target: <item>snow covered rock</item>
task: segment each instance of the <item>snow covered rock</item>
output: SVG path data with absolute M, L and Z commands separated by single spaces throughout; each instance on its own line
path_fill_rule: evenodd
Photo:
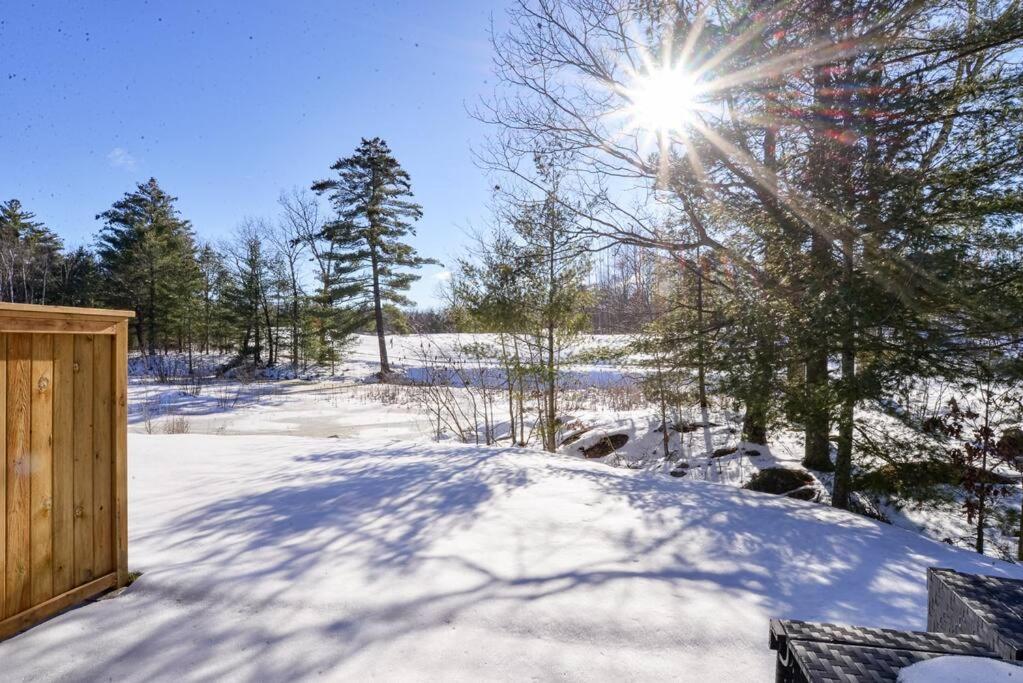
M 816 495 L 815 478 L 805 470 L 800 470 L 782 467 L 771 467 L 758 471 L 743 488 L 749 490 L 786 496 L 803 500 L 812 500 Z
M 630 440 L 628 434 L 610 434 L 603 437 L 590 446 L 586 447 L 579 447 L 586 458 L 599 458 L 607 456 L 621 448 Z

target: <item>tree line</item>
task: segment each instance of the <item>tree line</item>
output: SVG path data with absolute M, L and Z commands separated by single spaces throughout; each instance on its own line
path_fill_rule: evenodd
M 382 139 L 364 139 L 354 152 L 331 166 L 334 176 L 310 184 L 309 189 L 281 194 L 279 215 L 272 219 L 245 219 L 229 238 L 217 243 L 200 240 L 190 221 L 181 215 L 174 197 L 153 178 L 141 183 L 95 217 L 103 224 L 91 246 L 65 250 L 62 239 L 13 198 L 0 209 L 0 300 L 18 303 L 114 307 L 133 311 L 132 346 L 150 356 L 170 351 L 235 353 L 232 363 L 274 367 L 284 362 L 296 368 L 308 362 L 334 365 L 353 331 L 364 330 L 378 334 L 381 373 L 390 372 L 383 336 L 390 325 L 404 323 L 399 307 L 412 304 L 404 294 L 418 277 L 414 270 L 434 261 L 420 257 L 407 242 L 423 212 L 413 200 L 411 180 Z M 326 198 L 325 210 L 316 195 Z

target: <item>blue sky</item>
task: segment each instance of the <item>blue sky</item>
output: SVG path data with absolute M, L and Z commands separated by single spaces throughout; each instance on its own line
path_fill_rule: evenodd
M 507 0 L 348 2 L 30 2 L 9 0 L 0 14 L 0 199 L 17 198 L 72 245 L 90 242 L 101 225 L 93 217 L 140 181 L 154 175 L 166 190 L 179 197 L 179 207 L 203 239 L 225 239 L 245 216 L 274 216 L 279 192 L 326 176 L 331 162 L 351 152 L 362 137 L 384 137 L 409 173 L 425 215 L 414 243 L 422 254 L 450 262 L 458 250 L 464 228 L 485 219 L 490 182 L 473 164 L 471 149 L 486 137 L 485 127 L 469 118 L 465 110 L 491 89 L 490 20 L 501 21 Z M 429 268 L 411 294 L 420 302 L 431 303 L 439 268 Z

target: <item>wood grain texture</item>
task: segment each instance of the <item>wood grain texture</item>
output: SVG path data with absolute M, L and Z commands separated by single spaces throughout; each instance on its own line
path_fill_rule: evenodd
M 25 318 L 62 319 L 104 319 L 115 322 L 135 318 L 135 312 L 123 310 L 70 307 L 28 304 L 0 303 L 0 315 Z
M 52 570 L 53 540 L 52 510 L 53 506 L 53 464 L 52 441 L 53 415 L 53 335 L 35 334 L 31 338 L 32 349 L 31 372 L 31 414 L 30 461 L 31 515 L 30 541 L 31 545 L 31 600 L 33 605 L 47 601 L 54 595 Z
M 0 640 L 100 592 L 128 582 L 127 465 L 127 353 L 129 312 L 0 303 L 0 552 Z
M 4 416 L 0 418 L 0 620 L 6 615 L 6 556 L 7 552 L 6 537 L 6 505 L 7 475 L 6 452 L 6 416 L 7 354 L 7 335 L 0 333 L 0 411 L 4 411 Z
M 113 497 L 113 434 L 112 430 L 113 404 L 113 370 L 112 359 L 113 339 L 109 337 L 97 337 L 94 345 L 93 456 L 94 560 L 93 564 L 94 576 L 100 576 L 114 570 Z
M 6 315 L 0 315 L 0 331 L 7 333 L 82 334 L 113 335 L 117 324 L 108 320 L 98 319 L 63 319 L 25 318 Z
M 0 621 L 0 641 L 20 632 L 43 620 L 79 603 L 112 588 L 116 585 L 116 574 L 109 574 L 77 588 L 62 594 L 9 618 Z
M 74 341 L 74 400 L 73 410 L 74 416 L 73 452 L 74 476 L 74 585 L 82 585 L 94 579 L 93 566 L 93 354 L 94 338 L 90 336 L 75 336 Z
M 6 597 L 5 616 L 11 616 L 31 607 L 30 575 L 31 559 L 30 531 L 31 521 L 30 443 L 31 425 L 31 336 L 16 334 L 8 337 L 6 416 L 7 512 Z
M 55 335 L 53 339 L 54 349 L 53 382 L 53 571 L 54 594 L 62 594 L 74 586 L 74 445 L 73 441 L 74 435 L 74 338 L 68 335 Z
M 127 374 L 128 327 L 126 320 L 118 323 L 114 343 L 113 369 L 114 397 L 113 432 L 115 496 L 114 505 L 115 518 L 114 523 L 116 559 L 118 586 L 125 586 L 128 582 L 128 522 L 127 459 L 127 421 L 128 393 Z

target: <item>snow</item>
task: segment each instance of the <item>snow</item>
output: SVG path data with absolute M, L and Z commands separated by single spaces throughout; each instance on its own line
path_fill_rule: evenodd
M 1015 666 L 1002 661 L 976 657 L 958 656 L 944 656 L 914 664 L 901 670 L 898 679 L 898 683 L 977 683 L 981 681 L 988 683 L 1018 683 L 1023 680 L 1023 667 Z
M 357 334 L 336 367 L 304 367 L 296 380 L 287 368 L 260 372 L 258 381 L 236 379 L 199 382 L 187 378 L 172 384 L 154 382 L 154 366 L 169 375 L 185 373 L 188 358 L 169 354 L 157 363 L 136 358 L 131 362 L 130 429 L 147 434 L 181 430 L 182 425 L 191 433 L 222 434 L 282 434 L 364 440 L 386 438 L 434 442 L 437 425 L 411 387 L 374 384 L 379 361 L 376 336 Z M 616 452 L 596 460 L 608 466 L 655 470 L 665 475 L 685 469 L 685 477 L 743 486 L 761 469 L 772 467 L 802 468 L 803 435 L 795 429 L 773 428 L 768 447 L 740 442 L 741 417 L 727 401 L 713 402 L 706 416 L 692 406 L 683 408 L 682 420 L 711 426 L 681 433 L 670 431 L 670 460 L 665 462 L 658 410 L 645 403 L 636 381 L 646 370 L 636 355 L 595 362 L 592 352 L 598 348 L 625 349 L 629 335 L 583 335 L 568 349 L 561 379 L 564 389 L 561 399 L 562 438 L 581 431 L 579 440 L 560 446 L 561 453 L 581 458 L 582 450 L 613 434 L 625 434 L 629 441 Z M 881 496 L 871 500 L 858 496 L 858 503 L 888 518 L 895 525 L 963 548 L 972 548 L 974 529 L 964 515 L 961 492 L 949 486 L 942 499 L 919 501 Z M 493 378 L 502 372 L 493 360 L 467 359 L 466 347 L 497 346 L 497 336 L 484 334 L 389 335 L 386 342 L 393 367 L 408 378 L 425 377 L 429 364 L 459 358 Z M 1015 558 L 1022 489 L 1014 487 L 996 501 L 987 535 L 987 554 L 1005 559 Z M 858 426 L 871 430 L 874 441 L 892 436 L 905 441 L 916 437 L 906 422 L 920 422 L 924 414 L 912 416 L 898 403 L 907 399 L 894 397 L 873 409 L 866 407 L 857 412 Z M 921 382 L 914 390 L 927 406 L 946 400 L 949 388 Z M 196 367 L 210 368 L 227 364 L 229 357 L 212 354 L 193 358 Z M 830 474 L 812 473 L 820 481 L 815 495 L 820 503 L 829 503 Z M 499 402 L 495 409 L 496 433 L 507 445 L 509 425 Z M 895 460 L 915 458 L 894 441 L 889 447 Z M 885 464 L 860 455 L 857 464 L 866 468 Z M 452 392 L 467 404 L 465 390 L 455 387 Z M 731 454 L 714 458 L 714 450 L 737 449 Z
M 130 435 L 130 568 L 144 573 L 124 594 L 74 609 L 0 645 L 5 680 L 292 680 L 317 678 L 356 680 L 511 680 L 564 678 L 574 680 L 770 680 L 774 667 L 766 636 L 770 616 L 906 629 L 925 628 L 927 566 L 1023 578 L 1022 568 L 936 543 L 913 533 L 833 509 L 703 481 L 688 481 L 519 449 L 482 448 L 455 444 L 252 435 Z

